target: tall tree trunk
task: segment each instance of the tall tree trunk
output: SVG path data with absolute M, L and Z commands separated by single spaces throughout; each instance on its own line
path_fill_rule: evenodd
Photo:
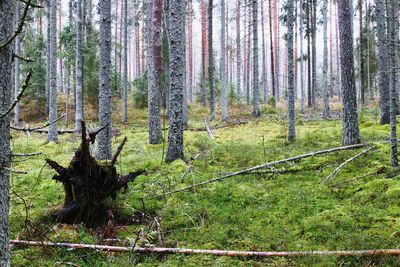
M 76 129 L 79 133 L 81 130 L 81 122 L 83 119 L 83 64 L 82 49 L 83 35 L 82 12 L 82 0 L 77 0 L 76 5 L 76 97 L 75 110 L 76 112 L 75 117 L 76 124 Z
M 291 142 L 295 140 L 295 100 L 294 77 L 294 68 L 293 45 L 293 26 L 295 18 L 294 15 L 294 0 L 287 0 L 287 25 L 288 29 L 287 38 L 287 48 L 288 54 L 287 52 L 288 66 L 288 140 Z
M 17 96 L 18 94 L 19 89 L 20 85 L 20 62 L 19 58 L 16 57 L 14 60 L 14 96 Z M 19 103 L 17 103 L 14 109 L 14 126 L 17 127 L 19 126 Z M 15 39 L 15 53 L 18 55 L 22 54 L 21 53 L 21 47 L 20 36 L 18 35 Z M 21 4 L 18 2 L 16 2 L 16 9 L 15 16 L 16 26 L 19 22 L 20 18 Z
M 246 28 L 247 26 L 247 37 L 246 35 L 247 41 L 247 55 L 246 78 L 246 105 L 250 105 L 250 83 L 251 63 L 251 22 L 252 24 L 251 17 L 251 13 L 250 2 L 248 5 L 246 2 L 247 10 L 247 19 L 248 17 Z M 249 2 L 251 1 L 253 0 L 249 0 Z
M 317 56 L 316 45 L 316 40 L 317 22 L 316 24 L 317 19 L 316 12 L 317 6 L 317 2 L 316 0 L 312 0 L 312 16 L 311 14 L 312 20 L 312 31 L 311 29 L 312 37 L 312 105 L 314 110 L 318 109 L 317 108 L 317 67 L 316 60 Z
M 311 72 L 312 71 L 311 64 L 311 29 L 310 16 L 311 3 L 309 3 L 313 0 L 306 0 L 307 2 L 306 14 L 307 18 L 307 49 L 308 59 L 307 64 L 308 62 L 307 72 L 308 78 L 307 80 L 308 102 L 307 104 L 308 108 L 312 107 L 312 91 Z
M 337 75 L 337 91 L 339 98 L 339 100 L 342 100 L 342 90 L 341 86 L 342 82 L 341 81 L 340 54 L 340 48 L 339 41 L 340 37 L 339 32 L 339 22 L 338 9 L 338 5 L 336 2 L 336 17 L 335 21 L 336 35 L 336 63 L 337 71 L 336 69 Z
M 46 25 L 47 23 L 46 32 L 46 77 L 45 98 L 45 110 L 47 116 L 49 114 L 50 88 L 50 56 L 51 58 L 50 51 L 50 4 L 50 0 L 46 0 L 48 1 L 45 1 L 46 5 Z
M 304 113 L 305 109 L 305 100 L 304 81 L 304 60 L 303 41 L 303 0 L 300 0 L 300 34 L 300 81 L 301 101 L 301 113 Z
M 169 70 L 170 96 L 169 122 L 168 143 L 168 147 L 166 157 L 166 162 L 171 162 L 177 159 L 184 157 L 183 150 L 183 83 L 184 85 L 183 76 L 185 69 L 184 63 L 185 49 L 184 37 L 185 31 L 185 0 L 175 0 L 169 2 L 169 55 L 170 59 Z
M 365 69 L 364 48 L 364 42 L 363 37 L 364 39 L 363 32 L 363 0 L 359 0 L 359 29 L 360 37 L 359 41 L 360 49 L 360 93 L 361 103 L 364 107 L 365 103 Z
M 267 77 L 266 60 L 265 31 L 265 24 L 264 15 L 265 17 L 264 8 L 264 2 L 265 1 L 261 0 L 261 18 L 262 38 L 262 79 L 263 97 L 263 101 L 266 102 L 267 102 L 268 97 L 267 88 Z
M 227 121 L 228 117 L 227 106 L 227 85 L 226 62 L 226 50 L 225 35 L 226 27 L 225 22 L 226 24 L 225 15 L 225 1 L 221 1 L 221 55 L 220 63 L 221 81 L 222 86 L 221 91 L 221 120 L 223 121 Z
M 381 112 L 380 123 L 381 125 L 390 123 L 390 109 L 389 86 L 388 65 L 388 51 L 387 42 L 388 38 L 387 34 L 385 0 L 375 0 L 375 9 L 377 28 L 377 38 L 378 58 L 377 56 L 379 71 L 379 83 L 380 105 Z
M 328 36 L 327 35 L 328 13 L 328 0 L 324 0 L 323 3 L 323 57 L 323 117 L 327 119 L 330 115 L 329 102 L 328 79 L 328 47 L 327 40 Z
M 108 125 L 105 129 L 99 133 L 97 140 L 97 158 L 100 160 L 111 159 L 112 155 L 112 131 L 111 133 L 112 125 L 112 92 L 111 59 L 111 52 L 112 48 L 111 37 L 111 23 L 112 19 L 111 12 L 111 0 L 99 1 L 100 21 L 100 49 L 99 51 L 100 55 L 99 100 L 99 122 L 102 127 Z
M 188 70 L 189 68 L 188 77 L 188 100 L 193 103 L 193 7 L 192 0 L 189 0 L 188 7 L 188 55 L 189 53 L 188 60 Z
M 333 72 L 334 74 L 333 65 L 333 15 L 332 11 L 333 9 L 332 2 L 334 1 L 330 1 L 330 18 L 329 16 L 330 24 L 330 65 L 330 78 L 329 91 L 329 95 L 332 99 L 334 94 L 333 91 L 334 83 Z
M 149 84 L 148 97 L 149 121 L 149 144 L 158 144 L 162 142 L 162 137 L 160 113 L 161 105 L 161 82 L 163 71 L 163 54 L 162 47 L 163 31 L 162 33 L 163 25 L 162 26 L 163 18 L 163 0 L 152 0 L 152 3 L 147 3 L 148 15 L 152 17 L 146 21 L 150 24 L 148 28 L 149 29 L 148 48 L 148 74 L 149 79 L 148 86 Z
M 115 63 L 114 70 L 114 74 L 115 88 L 116 92 L 120 92 L 119 85 L 118 72 L 119 74 L 118 51 L 118 45 L 119 47 L 118 40 L 118 18 L 119 4 L 119 0 L 115 0 L 115 19 L 114 38 L 114 65 Z M 121 97 L 120 93 L 119 95 L 119 97 Z
M 241 50 L 241 22 L 241 5 L 240 0 L 237 0 L 236 11 L 236 57 L 237 55 L 236 62 L 236 87 L 237 95 L 238 99 L 240 99 L 241 93 L 241 63 L 242 65 Z
M 274 58 L 275 60 L 274 53 L 273 33 L 272 21 L 273 19 L 272 12 L 272 6 L 271 1 L 273 0 L 269 0 L 269 18 L 270 36 L 270 47 L 271 59 L 270 57 L 271 65 L 271 77 L 272 83 L 271 81 L 272 87 L 272 94 L 276 99 L 276 93 L 275 73 L 275 69 Z
M 205 0 L 202 0 L 201 5 L 201 33 L 202 53 L 202 63 L 201 69 L 202 67 L 201 80 L 201 96 L 200 101 L 202 105 L 202 106 L 206 106 L 206 23 L 205 4 Z
M 342 144 L 345 146 L 355 144 L 360 142 L 358 122 L 357 104 L 356 89 L 355 85 L 354 68 L 352 22 L 351 3 L 347 0 L 338 0 L 339 20 L 340 44 L 340 54 L 342 78 L 343 102 L 343 129 Z
M 123 100 L 122 98 L 123 106 L 122 123 L 127 123 L 128 119 L 127 108 L 127 93 L 128 95 L 127 86 L 127 48 L 128 44 L 127 23 L 128 25 L 127 16 L 127 0 L 124 0 L 123 11 L 123 23 L 122 28 L 123 26 L 123 52 L 122 59 L 123 63 L 122 70 L 122 92 Z
M 8 267 L 11 265 L 9 239 L 9 225 L 10 193 L 10 186 L 9 173 L 7 169 L 11 164 L 10 137 L 10 116 L 6 116 L 0 119 L 0 266 Z M 11 69 L 13 57 L 12 56 L 12 46 L 8 45 L 0 50 L 0 114 L 3 114 L 8 109 L 10 102 L 10 93 L 12 89 L 12 82 Z M 5 43 L 11 36 L 13 32 L 14 14 L 16 13 L 10 11 L 15 10 L 15 1 L 9 0 L 0 1 L 0 26 L 1 30 L 0 39 L 1 44 Z
M 252 21 L 253 27 L 253 111 L 252 115 L 255 117 L 260 117 L 261 115 L 260 109 L 259 92 L 259 74 L 258 41 L 258 5 L 257 0 L 252 0 L 253 22 Z
M 214 57 L 213 46 L 213 0 L 209 0 L 208 7 L 208 47 L 209 63 L 208 70 L 209 80 L 210 102 L 210 119 L 211 121 L 215 119 L 216 114 L 215 105 L 216 107 L 215 98 L 215 87 L 214 89 L 215 75 Z
M 57 0 L 50 0 L 50 37 L 50 76 L 49 109 L 49 121 L 54 122 L 57 118 Z M 58 136 L 57 123 L 52 123 L 49 127 L 49 131 L 47 137 L 49 142 L 57 142 Z
M 388 32 L 389 42 L 389 62 L 390 78 L 389 76 L 390 84 L 389 94 L 390 100 L 390 135 L 391 157 L 391 162 L 393 167 L 398 167 L 398 143 L 396 131 L 396 123 L 397 103 L 396 98 L 397 92 L 396 88 L 397 84 L 398 55 L 399 35 L 399 18 L 398 14 L 399 10 L 399 4 L 397 0 L 389 0 L 387 3 Z
M 248 59 L 247 54 L 247 50 L 249 49 L 247 46 L 247 20 L 248 16 L 247 7 L 247 0 L 245 0 L 244 11 L 244 30 L 243 43 L 244 43 L 243 56 L 243 97 L 246 97 L 247 87 L 248 81 L 247 74 L 248 70 L 247 63 Z

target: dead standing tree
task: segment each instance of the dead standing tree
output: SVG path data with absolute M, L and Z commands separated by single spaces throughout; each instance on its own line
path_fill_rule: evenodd
M 116 160 L 120 153 L 126 140 L 119 146 L 111 161 L 99 162 L 90 154 L 89 146 L 94 143 L 96 137 L 107 125 L 94 132 L 87 134 L 85 122 L 82 122 L 81 146 L 76 152 L 67 169 L 63 167 L 53 160 L 46 159 L 47 163 L 58 173 L 51 178 L 64 184 L 65 197 L 63 206 L 54 214 L 57 222 L 72 224 L 84 222 L 89 228 L 107 223 L 111 216 L 107 207 L 103 202 L 109 197 L 115 199 L 117 192 L 124 187 L 125 187 L 138 176 L 145 172 L 141 170 L 130 173 L 126 176 L 119 175 L 116 171 L 115 164 Z

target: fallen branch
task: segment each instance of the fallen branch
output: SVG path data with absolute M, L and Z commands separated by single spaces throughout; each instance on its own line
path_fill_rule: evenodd
M 213 139 L 214 138 L 213 133 L 208 124 L 207 119 L 204 120 L 205 124 L 205 125 L 209 138 Z
M 230 127 L 239 125 L 243 125 L 248 123 L 248 121 L 243 121 L 239 120 L 236 122 L 230 123 L 219 125 L 212 128 L 214 129 L 218 129 Z M 205 127 L 199 128 L 192 128 L 186 129 L 189 131 L 207 131 L 207 128 Z
M 347 146 L 338 147 L 319 151 L 301 155 L 290 158 L 278 160 L 276 161 L 270 162 L 252 167 L 234 172 L 206 181 L 188 186 L 183 188 L 174 190 L 161 195 L 154 196 L 150 198 L 158 198 L 167 196 L 176 193 L 208 184 L 222 180 L 228 178 L 235 176 L 249 173 L 253 171 L 265 168 L 269 168 L 275 165 L 295 161 L 302 159 L 319 155 L 326 154 L 338 151 L 356 149 L 364 147 L 369 146 L 368 142 L 363 144 L 359 144 Z
M 29 246 L 55 247 L 73 249 L 82 249 L 113 252 L 128 252 L 145 253 L 168 254 L 185 254 L 189 255 L 204 254 L 218 256 L 241 257 L 296 257 L 319 256 L 400 256 L 400 249 L 388 249 L 366 250 L 350 250 L 328 251 L 290 251 L 286 252 L 274 251 L 269 252 L 249 251 L 219 250 L 196 249 L 178 248 L 136 247 L 109 246 L 105 245 L 80 244 L 44 242 L 17 240 L 10 240 L 10 244 L 14 245 Z
M 356 181 L 356 180 L 365 178 L 373 175 L 377 175 L 379 173 L 376 171 L 374 172 L 363 175 L 355 177 L 351 179 L 336 183 L 337 184 L 332 185 L 332 187 L 336 187 L 336 186 L 351 182 Z
M 323 180 L 323 183 L 330 179 L 335 177 L 344 167 L 344 166 L 353 161 L 361 156 L 366 154 L 370 151 L 376 149 L 376 147 L 372 146 L 368 148 L 359 153 L 352 157 L 348 159 L 341 164 L 333 171 Z
M 6 112 L 0 115 L 0 119 L 2 119 L 8 115 L 14 108 L 20 100 L 23 95 L 29 84 L 29 82 L 32 76 L 32 70 L 29 70 L 29 71 L 26 77 L 23 85 L 21 90 L 16 97 L 14 101 Z
M 111 163 L 112 166 L 114 166 L 123 148 L 127 141 L 127 137 L 124 137 L 123 141 L 122 142 L 117 149 L 116 152 L 113 157 Z
M 31 132 L 42 133 L 48 133 L 48 130 L 45 130 L 43 129 L 61 120 L 66 115 L 63 115 L 51 122 L 49 122 L 42 126 L 34 128 L 30 128 L 28 127 L 22 128 L 10 126 L 10 129 L 18 131 L 26 132 L 27 133 Z M 76 130 L 72 130 L 66 129 L 68 130 L 58 130 L 58 134 L 75 133 L 76 133 Z
M 41 152 L 36 152 L 34 153 L 18 154 L 13 154 L 10 156 L 15 157 L 28 157 L 40 155 L 43 153 Z

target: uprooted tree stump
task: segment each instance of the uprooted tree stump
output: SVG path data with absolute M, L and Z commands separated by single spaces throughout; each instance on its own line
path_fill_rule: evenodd
M 114 165 L 126 141 L 126 137 L 122 143 L 121 143 L 111 161 L 97 161 L 90 153 L 89 145 L 94 143 L 96 137 L 105 127 L 87 134 L 85 122 L 82 122 L 81 144 L 71 161 L 68 168 L 63 167 L 53 160 L 46 159 L 46 162 L 58 173 L 51 178 L 64 184 L 65 197 L 63 206 L 55 212 L 55 218 L 57 222 L 71 224 L 83 223 L 89 227 L 104 225 L 110 220 L 113 215 L 110 210 L 103 202 L 108 198 L 115 199 L 118 191 L 126 186 L 138 176 L 144 172 L 142 169 L 128 174 L 126 177 L 118 174 Z

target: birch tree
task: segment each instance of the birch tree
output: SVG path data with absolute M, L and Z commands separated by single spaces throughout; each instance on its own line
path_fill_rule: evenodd
M 50 50 L 49 48 L 50 56 L 50 76 L 49 109 L 49 121 L 54 122 L 57 118 L 57 0 L 50 0 L 50 37 L 49 35 L 50 43 Z M 57 142 L 58 138 L 57 122 L 50 124 L 47 139 L 51 142 Z
M 99 100 L 99 122 L 101 126 L 107 125 L 106 129 L 100 132 L 97 138 L 98 143 L 97 146 L 97 158 L 101 160 L 111 159 L 112 155 L 112 135 L 111 131 L 112 127 L 112 99 L 111 55 L 112 46 L 111 41 L 111 23 L 112 19 L 111 12 L 111 0 L 104 0 L 99 2 L 100 20 L 100 44 L 99 51 L 100 55 Z
M 9 267 L 11 264 L 10 260 L 9 233 L 9 221 L 8 219 L 10 203 L 10 197 L 9 193 L 10 187 L 9 173 L 7 169 L 11 164 L 10 137 L 10 118 L 8 115 L 0 119 L 0 266 Z M 7 45 L 7 46 L 0 48 L 0 114 L 4 114 L 9 106 L 10 100 L 10 93 L 12 89 L 12 78 L 11 74 L 12 56 L 12 49 L 11 45 Z M 2 0 L 0 3 L 0 44 L 3 44 L 9 40 L 13 32 L 14 12 L 11 11 L 15 9 L 15 1 L 11 0 Z
M 352 27 L 352 16 L 351 9 L 352 11 L 351 3 L 347 0 L 338 0 L 340 42 L 341 81 L 341 85 L 343 92 L 343 122 L 342 145 L 352 145 L 360 142 L 358 122 L 357 104 L 356 93 L 354 70 L 353 42 Z
M 185 29 L 185 0 L 175 0 L 169 2 L 169 23 L 168 27 L 169 49 L 169 77 L 170 97 L 169 120 L 168 147 L 166 157 L 166 162 L 171 162 L 177 159 L 184 157 L 183 150 L 183 92 L 185 65 L 184 67 L 185 45 L 184 39 Z

